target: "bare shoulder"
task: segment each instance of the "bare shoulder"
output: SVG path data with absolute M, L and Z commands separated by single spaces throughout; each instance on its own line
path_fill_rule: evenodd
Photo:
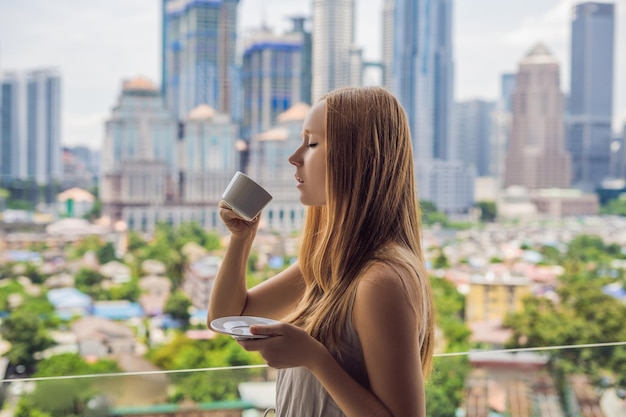
M 405 328 L 414 328 L 415 318 L 412 299 L 414 286 L 413 279 L 408 271 L 383 263 L 376 263 L 366 271 L 359 281 L 353 313 L 353 318 L 357 331 L 374 326 L 378 328 L 388 326 L 390 322 Z
M 410 275 L 405 269 L 392 266 L 386 263 L 381 262 L 377 262 L 366 270 L 360 280 L 357 291 L 357 297 L 372 298 L 378 299 L 382 295 L 388 295 L 394 297 L 403 295 L 407 295 L 407 284 L 411 282 L 413 278 Z

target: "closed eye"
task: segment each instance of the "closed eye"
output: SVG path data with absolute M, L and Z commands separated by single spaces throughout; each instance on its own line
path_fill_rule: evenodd
M 315 143 L 310 143 L 306 145 L 308 149 L 309 148 L 313 148 L 317 146 L 319 144 Z

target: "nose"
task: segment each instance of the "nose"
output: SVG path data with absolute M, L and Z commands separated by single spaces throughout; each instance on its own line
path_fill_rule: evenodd
M 298 148 L 293 154 L 289 156 L 288 161 L 291 164 L 297 167 L 302 165 L 302 161 L 301 152 L 300 153 L 301 148 Z

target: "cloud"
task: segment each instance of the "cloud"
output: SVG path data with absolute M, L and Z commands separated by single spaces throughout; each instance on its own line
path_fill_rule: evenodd
M 494 25 L 485 24 L 483 29 L 475 25 L 467 27 L 468 32 L 456 33 L 455 46 L 457 99 L 462 100 L 477 98 L 496 99 L 499 95 L 499 79 L 504 72 L 516 72 L 518 63 L 529 50 L 539 42 L 544 42 L 561 64 L 562 88 L 567 84 L 568 52 L 570 0 L 559 0 L 548 9 L 540 9 L 522 20 L 515 16 L 502 16 L 510 23 L 507 27 L 506 22 L 497 22 L 498 30 L 493 30 Z

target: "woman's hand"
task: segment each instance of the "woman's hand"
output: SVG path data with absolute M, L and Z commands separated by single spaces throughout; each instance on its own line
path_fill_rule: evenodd
M 250 327 L 251 333 L 257 335 L 266 335 L 271 336 L 264 339 L 244 340 L 238 340 L 239 344 L 248 351 L 258 351 L 266 361 L 269 366 L 278 369 L 304 366 L 310 369 L 324 354 L 329 354 L 325 346 L 299 327 L 286 323 L 269 325 L 255 325 Z
M 242 237 L 247 237 L 255 234 L 259 224 L 260 214 L 251 221 L 245 220 L 236 214 L 224 200 L 221 200 L 218 205 L 220 217 L 233 236 Z

